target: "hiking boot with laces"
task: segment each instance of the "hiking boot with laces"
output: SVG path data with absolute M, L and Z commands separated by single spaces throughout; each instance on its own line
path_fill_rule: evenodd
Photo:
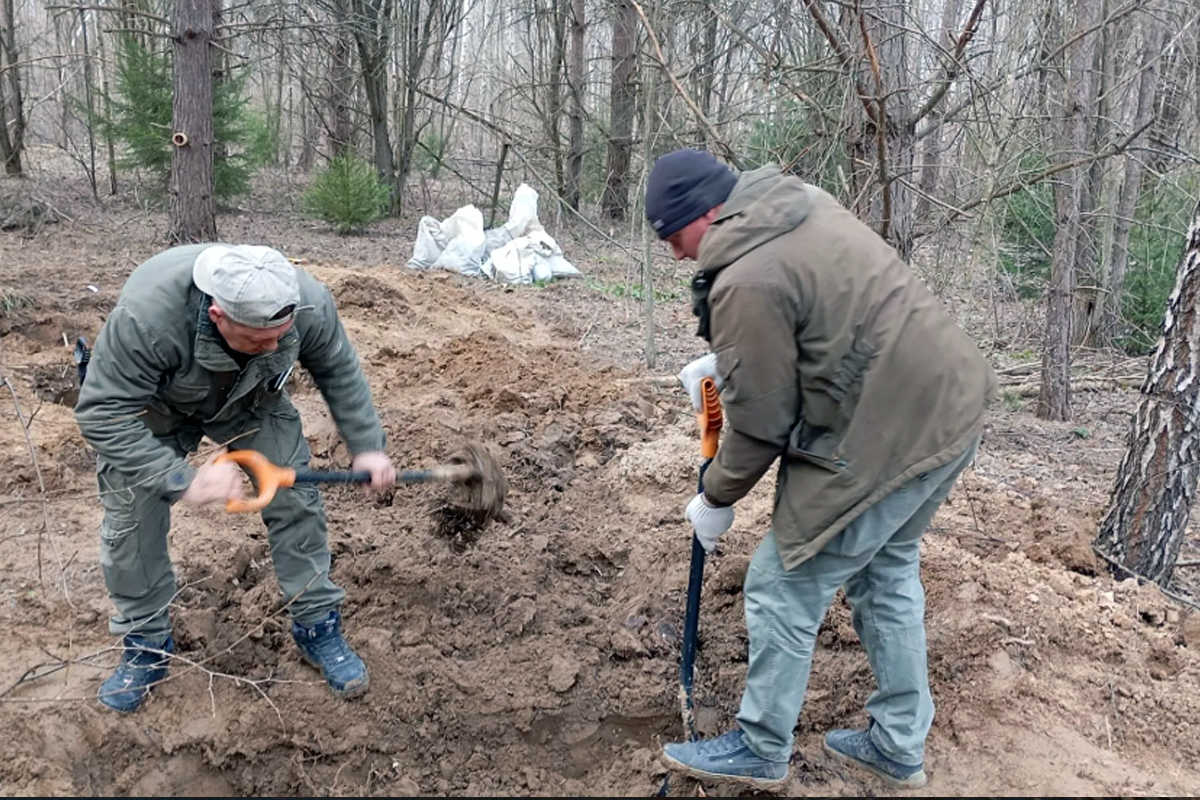
M 911 789 L 923 787 L 927 782 L 927 777 L 922 764 L 906 765 L 891 759 L 882 753 L 872 740 L 869 731 L 846 730 L 829 731 L 824 740 L 825 750 L 840 761 L 867 770 L 887 783 L 900 788 Z
M 334 693 L 343 698 L 352 698 L 365 693 L 368 688 L 368 676 L 365 664 L 344 639 L 341 632 L 341 614 L 334 609 L 324 620 L 311 624 L 292 623 L 293 637 L 305 661 L 319 670 Z
M 717 738 L 664 745 L 662 758 L 667 767 L 699 779 L 716 782 L 731 782 L 761 788 L 770 788 L 779 786 L 787 779 L 789 762 L 764 759 L 752 751 L 746 743 L 741 729 L 736 729 Z
M 166 679 L 171 654 L 175 651 L 174 640 L 169 636 L 162 644 L 131 634 L 123 638 L 124 651 L 121 662 L 115 672 L 101 685 L 98 695 L 99 702 L 108 708 L 124 713 L 133 712 L 139 708 L 153 685 Z

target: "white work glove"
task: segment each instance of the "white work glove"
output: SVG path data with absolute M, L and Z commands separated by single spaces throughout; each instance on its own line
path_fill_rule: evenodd
M 189 486 L 179 498 L 182 503 L 198 505 L 240 499 L 243 495 L 243 472 L 234 462 L 213 463 L 217 457 L 227 452 L 224 447 L 211 454 L 202 466 L 197 469 Z
M 705 377 L 710 377 L 714 379 L 718 392 L 722 390 L 724 382 L 717 372 L 717 359 L 715 353 L 710 353 L 689 363 L 682 369 L 678 376 L 684 388 L 689 394 L 694 410 L 700 412 L 702 404 L 701 380 Z
M 371 482 L 364 487 L 367 493 L 377 492 L 394 485 L 396 477 L 396 470 L 389 456 L 384 451 L 366 451 L 356 455 L 352 462 L 351 470 L 369 472 L 371 476 Z
M 701 543 L 706 552 L 712 552 L 720 535 L 729 530 L 734 520 L 734 510 L 732 506 L 718 508 L 710 505 L 702 492 L 696 495 L 689 503 L 686 508 L 685 515 L 687 519 L 693 526 L 697 540 Z

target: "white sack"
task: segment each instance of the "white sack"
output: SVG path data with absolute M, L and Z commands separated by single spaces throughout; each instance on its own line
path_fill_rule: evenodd
M 473 204 L 459 208 L 450 218 L 441 223 L 441 229 L 448 242 L 445 248 L 436 260 L 433 266 L 457 271 L 468 276 L 480 276 L 483 259 L 486 254 L 482 214 Z
M 547 281 L 553 278 L 576 276 L 581 274 L 564 256 L 556 241 L 541 229 L 528 235 L 519 237 L 492 252 L 489 258 L 483 265 L 483 272 L 497 281 L 512 284 L 527 284 Z
M 407 263 L 410 268 L 421 269 L 428 269 L 432 267 L 447 245 L 447 240 L 442 231 L 441 222 L 432 216 L 425 216 L 420 219 L 412 257 Z

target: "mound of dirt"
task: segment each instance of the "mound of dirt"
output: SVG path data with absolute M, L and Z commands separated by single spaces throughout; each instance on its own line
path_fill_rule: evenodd
M 682 735 L 676 692 L 690 536 L 681 511 L 695 489 L 699 444 L 687 399 L 666 376 L 699 351 L 686 302 L 663 305 L 658 371 L 641 370 L 641 304 L 571 284 L 514 291 L 448 274 L 409 271 L 387 263 L 302 263 L 331 288 L 371 383 L 398 467 L 423 468 L 444 462 L 466 440 L 482 440 L 497 453 L 508 479 L 507 514 L 463 547 L 439 535 L 429 511 L 439 487 L 409 484 L 377 499 L 346 486 L 325 491 L 335 579 L 347 589 L 346 631 L 372 672 L 370 694 L 351 703 L 335 700 L 292 645 L 260 520 L 177 505 L 170 542 L 181 588 L 174 605 L 178 651 L 170 678 L 139 713 L 124 718 L 101 710 L 93 697 L 116 658 L 104 621 L 111 611 L 97 566 L 98 507 L 92 457 L 74 425 L 67 389 L 72 365 L 63 337 L 94 336 L 130 265 L 113 239 L 79 236 L 44 240 L 35 263 L 0 260 L 0 281 L 35 301 L 0 322 L 0 368 L 16 395 L 0 426 L 3 618 L 11 637 L 0 661 L 4 793 L 71 795 L 652 795 L 663 784 L 658 745 Z M 1200 788 L 1194 772 L 1200 623 L 1151 587 L 1112 581 L 1087 547 L 1119 450 L 1120 424 L 1105 421 L 1121 397 L 1082 412 L 1095 435 L 1087 441 L 1018 413 L 993 411 L 981 455 L 938 518 L 924 545 L 931 673 L 938 711 L 929 745 L 930 795 L 1193 794 Z M 741 585 L 752 552 L 769 522 L 772 488 L 769 478 L 738 506 L 737 522 L 708 563 L 703 594 L 696 699 L 701 731 L 717 734 L 733 723 L 747 664 Z M 840 595 L 822 630 L 787 795 L 887 794 L 882 786 L 825 758 L 819 744 L 825 729 L 860 725 L 873 680 Z M 304 420 L 316 467 L 344 467 L 350 458 L 311 379 L 298 370 L 288 389 Z M 294 252 L 330 252 L 299 227 L 261 237 L 291 237 Z M 573 259 L 584 272 L 603 275 L 609 260 Z M 5 256 L 29 244 L 14 237 L 0 240 Z M 673 779 L 672 794 L 695 794 L 695 783 Z M 96 267 L 107 246 L 112 266 Z

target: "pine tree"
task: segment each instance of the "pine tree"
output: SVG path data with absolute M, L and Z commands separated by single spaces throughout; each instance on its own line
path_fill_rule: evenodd
M 115 71 L 114 92 L 108 97 L 109 115 L 93 114 L 90 119 L 103 135 L 125 144 L 124 152 L 118 162 L 122 167 L 141 171 L 152 178 L 156 186 L 165 193 L 170 178 L 173 107 L 172 59 L 169 51 L 155 52 L 145 47 L 132 35 L 123 35 L 120 40 Z M 214 193 L 217 198 L 228 198 L 247 193 L 250 185 L 250 163 L 240 148 L 251 133 L 247 118 L 243 76 L 214 85 L 213 95 L 214 139 L 226 147 L 217 148 L 214 169 Z M 104 95 L 98 87 L 93 87 L 94 92 Z

